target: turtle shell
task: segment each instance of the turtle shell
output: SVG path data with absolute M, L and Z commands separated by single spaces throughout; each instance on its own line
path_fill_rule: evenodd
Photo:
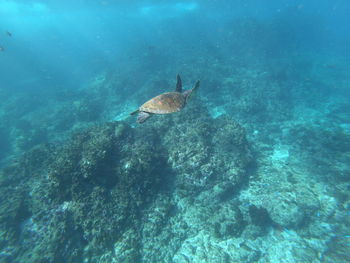
M 182 93 L 176 92 L 167 92 L 169 93 L 164 93 L 153 98 L 148 101 L 142 105 L 139 109 L 141 111 L 157 114 L 166 114 L 176 112 L 181 110 L 185 105 L 185 98 Z

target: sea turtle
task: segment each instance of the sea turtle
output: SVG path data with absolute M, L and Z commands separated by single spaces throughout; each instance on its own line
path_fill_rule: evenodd
M 195 86 L 191 89 L 187 90 L 183 92 L 182 89 L 182 83 L 181 79 L 179 75 L 177 75 L 177 81 L 176 88 L 174 92 L 167 92 L 159 95 L 149 100 L 138 108 L 136 111 L 132 112 L 131 115 L 138 113 L 137 122 L 142 123 L 146 121 L 153 114 L 167 114 L 179 111 L 185 107 L 191 94 L 199 88 L 200 83 L 199 79 L 195 84 Z

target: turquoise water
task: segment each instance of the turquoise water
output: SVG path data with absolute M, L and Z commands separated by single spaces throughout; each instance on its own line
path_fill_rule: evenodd
M 350 262 L 350 47 L 349 22 L 350 4 L 346 1 L 238 1 L 97 1 L 0 1 L 0 262 L 34 262 L 211 263 L 285 263 Z M 165 92 L 175 92 L 177 73 L 182 77 L 182 91 L 190 90 L 199 79 L 201 87 L 190 97 L 176 92 L 176 100 L 151 103 L 139 109 L 147 113 L 164 112 L 166 106 L 176 113 L 152 114 L 143 124 L 137 123 L 137 115 L 130 115 L 148 100 Z

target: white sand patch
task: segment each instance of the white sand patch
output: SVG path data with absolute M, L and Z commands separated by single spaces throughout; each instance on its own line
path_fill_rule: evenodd
M 286 161 L 289 157 L 289 147 L 286 145 L 276 145 L 274 148 L 273 152 L 271 156 L 272 161 Z
M 225 109 L 221 106 L 216 106 L 218 107 L 214 107 L 210 109 L 209 108 L 209 112 L 212 118 L 215 119 L 224 114 L 226 114 L 226 113 Z

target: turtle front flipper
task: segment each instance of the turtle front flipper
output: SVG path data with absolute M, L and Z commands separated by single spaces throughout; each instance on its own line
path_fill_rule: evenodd
M 199 88 L 200 84 L 200 80 L 197 80 L 194 87 L 193 86 L 192 92 L 194 92 Z
M 141 124 L 142 123 L 146 121 L 147 119 L 151 117 L 151 113 L 147 113 L 147 112 L 140 111 L 137 118 L 137 122 Z
M 179 74 L 177 74 L 177 80 L 176 87 L 175 91 L 181 93 L 182 93 L 182 81 Z
M 198 89 L 200 85 L 200 80 L 198 80 L 195 84 L 195 85 L 192 89 L 188 90 L 183 93 L 185 97 L 186 101 L 187 102 L 188 102 L 191 96 L 195 94 Z

